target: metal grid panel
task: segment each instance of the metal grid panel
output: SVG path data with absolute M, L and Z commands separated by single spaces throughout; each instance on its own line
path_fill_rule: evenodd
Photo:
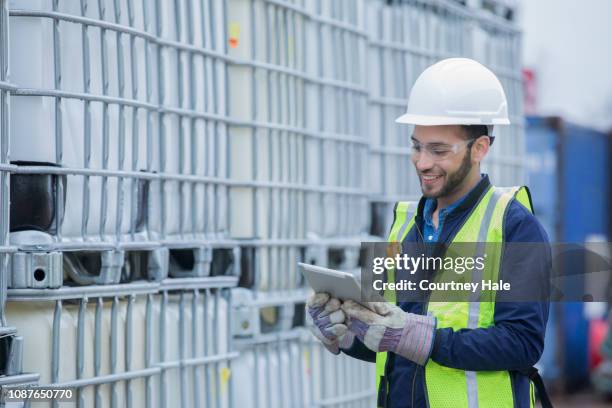
M 158 61 L 161 72 L 159 76 L 160 105 L 169 108 L 160 115 L 160 174 L 173 175 L 160 183 L 159 196 L 159 229 L 163 238 L 171 240 L 176 234 L 181 245 L 185 245 L 187 233 L 189 238 L 210 239 L 227 237 L 229 225 L 227 208 L 228 200 L 229 154 L 227 80 L 227 65 L 222 56 L 226 54 L 225 1 L 198 2 L 183 0 L 172 2 L 158 2 L 158 30 L 156 34 L 162 41 Z
M 49 11 L 11 10 L 12 29 L 18 34 L 27 30 L 28 34 L 19 36 L 14 42 L 17 49 L 40 48 L 51 51 L 55 75 L 24 70 L 19 79 L 20 89 L 16 91 L 15 116 L 13 157 L 18 160 L 38 161 L 59 166 L 20 166 L 16 173 L 68 175 L 63 199 L 61 178 L 57 178 L 57 207 L 70 216 L 56 217 L 54 249 L 88 249 L 113 248 L 147 249 L 163 243 L 175 247 L 194 247 L 227 237 L 228 155 L 225 43 L 224 2 L 155 2 L 131 0 L 120 2 L 82 0 L 79 6 L 74 2 L 53 2 Z M 38 66 L 46 52 L 36 53 L 17 53 L 19 66 Z M 28 139 L 53 141 L 33 152 Z M 24 120 L 27 112 L 34 117 L 34 125 Z
M 345 236 L 359 234 L 365 226 L 334 221 L 338 215 L 344 220 L 346 211 L 339 211 L 337 200 L 345 203 L 343 208 L 352 209 L 352 205 L 345 205 L 348 199 L 363 204 L 357 197 L 366 195 L 360 173 L 353 162 L 343 165 L 346 160 L 358 161 L 367 150 L 362 128 L 355 124 L 355 118 L 360 118 L 358 107 L 366 99 L 362 76 L 358 78 L 343 60 L 359 61 L 364 54 L 351 55 L 349 59 L 330 51 L 337 49 L 345 50 L 358 40 L 364 45 L 364 34 L 357 30 L 356 14 L 349 23 L 338 20 L 349 13 L 335 10 L 323 10 L 320 5 L 309 2 L 314 12 L 303 3 L 262 0 L 232 2 L 232 29 L 238 32 L 246 31 L 249 41 L 238 41 L 229 54 L 237 58 L 230 68 L 231 76 L 232 110 L 243 121 L 231 130 L 237 142 L 232 151 L 243 155 L 232 161 L 232 171 L 237 178 L 255 181 L 254 189 L 235 189 L 234 194 L 252 205 L 232 207 L 233 237 L 302 238 L 309 232 L 324 236 Z M 326 212 L 320 209 L 327 203 Z M 348 102 L 348 96 L 357 96 Z
M 322 407 L 327 406 L 350 407 L 371 407 L 375 399 L 372 365 L 346 356 L 334 356 L 302 329 L 293 330 L 242 344 L 241 357 L 234 365 L 236 382 L 245 385 L 241 393 L 237 394 L 235 400 L 236 406 L 257 408 L 262 407 Z
M 4 0 L 0 0 L 0 341 L 8 343 L 10 334 L 14 334 L 14 327 L 5 327 L 7 323 L 4 311 L 4 307 L 6 299 L 6 291 L 9 272 L 9 261 L 10 253 L 14 251 L 9 242 L 9 229 L 10 179 L 9 146 L 10 90 L 14 88 L 9 82 L 9 59 L 8 46 L 9 42 L 8 21 L 8 3 Z M 0 373 L 5 374 L 12 374 L 9 362 L 5 360 L 0 365 Z
M 370 407 L 374 405 L 376 395 L 373 378 L 375 378 L 374 368 L 372 364 L 351 358 L 345 355 L 337 356 L 331 354 L 319 343 L 311 342 L 305 343 L 305 358 L 310 368 L 310 382 L 309 386 L 310 400 L 314 406 L 353 407 Z
M 150 225 L 137 225 L 138 213 L 144 205 L 140 189 L 147 188 L 151 180 L 160 177 L 153 173 L 154 135 L 158 116 L 153 87 L 156 82 L 150 68 L 156 66 L 152 58 L 157 49 L 146 29 L 150 27 L 150 12 L 143 6 L 137 19 L 132 1 L 128 10 L 110 9 L 105 2 L 53 2 L 47 11 L 11 10 L 11 29 L 14 34 L 13 49 L 39 49 L 39 53 L 14 52 L 13 64 L 20 67 L 37 66 L 49 56 L 55 69 L 41 75 L 35 70 L 21 69 L 18 80 L 20 87 L 15 97 L 12 158 L 16 160 L 54 164 L 54 166 L 21 166 L 16 173 L 39 174 L 62 174 L 66 177 L 65 186 L 61 177 L 56 177 L 56 208 L 59 213 L 65 208 L 65 215 L 54 217 L 55 249 L 101 249 L 100 242 L 116 243 L 129 240 L 144 242 L 151 239 Z M 129 20 L 129 25 L 119 21 L 122 15 Z M 27 114 L 32 115 L 33 121 L 24 120 Z
M 419 182 L 410 159 L 410 135 L 413 127 L 396 125 L 393 121 L 405 111 L 410 89 L 420 73 L 428 66 L 441 59 L 453 56 L 469 56 L 471 52 L 471 21 L 465 13 L 450 7 L 444 8 L 423 2 L 403 2 L 399 4 L 389 5 L 376 1 L 369 1 L 368 30 L 370 37 L 370 63 L 368 67 L 371 75 L 369 109 L 371 144 L 370 182 L 374 193 L 373 202 L 393 202 L 401 200 L 414 200 L 420 197 Z
M 524 183 L 523 162 L 521 158 L 523 141 L 522 92 L 520 70 L 520 33 L 512 23 L 488 11 L 461 6 L 449 1 L 441 1 L 434 4 L 426 1 L 398 1 L 390 4 L 374 0 L 368 2 L 369 63 L 368 68 L 369 76 L 370 164 L 370 177 L 375 233 L 382 236 L 388 231 L 392 217 L 391 209 L 394 202 L 402 200 L 415 201 L 421 196 L 418 178 L 410 159 L 410 137 L 413 127 L 394 123 L 395 118 L 405 112 L 410 89 L 420 73 L 428 66 L 443 58 L 462 56 L 474 58 L 491 68 L 498 76 L 507 94 L 512 127 L 497 126 L 494 131 L 496 142 L 483 165 L 483 171 L 488 172 L 495 184 L 502 186 Z
M 14 237 L 25 254 L 31 254 L 25 270 L 33 273 L 38 257 L 53 257 L 61 262 L 55 267 L 60 284 L 66 267 L 76 274 L 85 272 L 65 251 L 101 251 L 101 268 L 112 268 L 117 275 L 106 283 L 73 277 L 77 284 L 107 283 L 151 277 L 134 273 L 140 268 L 161 270 L 154 278 L 163 280 L 169 268 L 168 250 L 236 245 L 227 240 L 228 150 L 224 26 L 215 27 L 216 21 L 224 21 L 224 2 L 175 2 L 170 8 L 168 2 L 84 0 L 77 2 L 20 2 L 21 10 L 10 10 L 13 54 L 19 86 L 11 90 L 16 107 L 12 112 L 12 158 L 21 162 L 11 168 L 14 175 L 54 175 L 54 225 L 47 230 L 14 232 Z M 231 406 L 230 363 L 238 355 L 231 351 L 229 287 L 236 286 L 236 277 L 167 279 L 157 283 L 142 281 L 103 286 L 66 286 L 50 291 L 34 289 L 8 289 L 7 321 L 16 326 L 23 340 L 18 372 L 31 373 L 1 379 L 3 383 L 35 382 L 76 387 L 78 406 L 175 406 L 178 400 L 182 405 Z M 50 59 L 54 69 L 38 71 Z M 9 27 L 7 12 L 2 27 Z M 3 126 L 2 140 L 9 137 Z
M 35 51 L 14 54 L 18 66 L 41 67 L 43 59 L 54 61 L 54 69 L 43 72 L 19 71 L 19 88 L 13 90 L 13 158 L 38 162 L 18 165 L 14 174 L 55 174 L 55 208 L 66 215 L 54 217 L 54 242 L 43 245 L 45 250 L 143 250 L 234 245 L 227 237 L 229 233 L 251 251 L 254 289 L 270 291 L 268 300 L 263 296 L 250 306 L 270 306 L 283 317 L 272 335 L 259 336 L 240 361 L 251 378 L 273 370 L 292 392 L 277 389 L 269 375 L 260 376 L 266 386 L 255 402 L 353 406 L 372 404 L 372 367 L 330 355 L 318 344 L 284 337 L 303 299 L 294 265 L 297 258 L 327 264 L 330 247 L 353 252 L 369 223 L 367 173 L 371 170 L 375 204 L 414 197 L 416 182 L 397 177 L 411 172 L 405 132 L 387 125 L 404 110 L 409 87 L 421 70 L 438 59 L 452 55 L 474 55 L 474 43 L 483 32 L 486 58 L 514 93 L 514 115 L 520 114 L 520 92 L 514 76 L 519 40 L 511 24 L 494 16 L 476 13 L 451 2 L 399 2 L 389 6 L 378 1 L 262 0 L 148 2 L 144 0 L 60 2 L 19 3 L 27 10 L 10 10 L 14 45 Z M 204 383 L 206 391 L 223 389 L 234 354 L 229 335 L 219 343 L 217 325 L 234 327 L 218 293 L 234 283 L 216 279 L 174 279 L 161 282 L 58 289 L 49 297 L 36 289 L 11 289 L 8 309 L 24 334 L 33 328 L 29 322 L 46 316 L 50 349 L 45 362 L 26 361 L 24 369 L 39 372 L 43 381 L 68 382 L 81 386 L 80 405 L 115 403 L 126 397 L 133 405 L 170 406 L 180 400 L 185 407 L 207 397 L 206 406 L 232 406 L 229 394 L 200 393 L 196 384 Z M 503 153 L 491 160 L 501 176 L 514 180 L 521 168 Z M 329 371 L 353 373 L 359 381 L 338 382 L 328 389 L 323 374 Z M 3 75 L 0 92 L 4 103 L 2 125 L 8 125 L 8 85 Z M 312 365 L 302 380 L 291 356 L 310 355 L 299 362 Z M 8 135 L 2 127 L 2 167 L 8 164 Z M 76 351 L 67 358 L 60 358 L 61 342 L 71 343 Z M 108 334 L 118 353 L 111 353 L 97 339 Z M 8 205 L 8 176 L 1 168 L 3 199 Z M 29 249 L 33 235 L 16 236 L 21 249 Z M 1 245 L 8 252 L 8 221 Z M 300 297 L 295 301 L 273 299 L 293 294 Z M 144 342 L 145 350 L 130 350 Z M 20 380 L 36 381 L 37 374 Z M 203 349 L 196 346 L 210 336 Z
M 225 1 L 190 2 L 83 0 L 78 3 L 57 1 L 20 3 L 24 9 L 10 11 L 13 36 L 13 66 L 20 68 L 16 80 L 20 86 L 14 92 L 12 159 L 19 165 L 13 172 L 18 176 L 49 177 L 54 186 L 40 201 L 51 201 L 52 223 L 42 228 L 14 225 L 13 239 L 22 250 L 54 251 L 46 258 L 39 254 L 22 253 L 14 260 L 13 287 L 57 287 L 61 285 L 61 257 L 67 258 L 64 251 L 97 251 L 103 271 L 94 276 L 80 276 L 82 267 L 71 268 L 71 278 L 78 283 L 118 283 L 125 252 L 149 251 L 149 278 L 162 279 L 168 274 L 206 275 L 213 255 L 211 247 L 236 247 L 228 238 L 229 184 L 229 151 L 226 49 L 225 42 Z M 191 252 L 195 265 L 190 271 L 177 270 L 177 253 L 183 249 Z M 47 275 L 40 283 L 31 277 L 30 264 L 37 264 Z M 53 70 L 41 70 L 47 60 L 53 60 Z M 82 264 L 73 259 L 70 264 Z
M 307 95 L 316 99 L 307 105 L 307 126 L 316 132 L 325 135 L 350 136 L 348 141 L 330 137 L 316 141 L 313 154 L 307 157 L 308 173 L 311 183 L 329 186 L 340 186 L 355 189 L 363 195 L 334 194 L 330 192 L 320 197 L 312 197 L 307 203 L 313 221 L 319 221 L 308 230 L 324 237 L 337 236 L 357 236 L 367 231 L 368 220 L 365 178 L 367 167 L 366 105 L 367 101 L 366 74 L 364 67 L 367 37 L 363 23 L 364 1 L 345 1 L 330 2 L 318 0 L 307 2 L 306 6 L 313 14 L 305 59 L 312 61 L 306 69 L 312 76 L 332 81 L 337 85 L 331 86 L 311 83 L 307 88 Z
M 40 374 L 39 383 L 76 388 L 77 407 L 99 406 L 138 406 L 157 407 L 190 406 L 224 407 L 231 406 L 230 374 L 231 360 L 239 355 L 232 350 L 229 328 L 230 293 L 227 288 L 235 283 L 235 278 L 217 279 L 202 278 L 165 280 L 162 284 L 142 282 L 120 285 L 62 288 L 51 292 L 32 289 L 10 289 L 6 312 L 8 318 L 24 338 L 23 371 Z M 49 406 L 59 406 L 56 401 Z
M 367 141 L 365 137 L 365 74 L 361 62 L 365 56 L 365 34 L 362 29 L 361 3 L 337 2 L 249 0 L 229 2 L 229 35 L 232 46 L 229 53 L 231 115 L 239 122 L 231 127 L 231 176 L 246 185 L 232 187 L 231 228 L 232 237 L 249 240 L 244 244 L 254 246 L 251 261 L 255 289 L 282 290 L 295 288 L 299 283 L 294 259 L 303 259 L 303 248 L 317 245 L 358 246 L 358 237 L 366 231 L 369 218 L 364 178 L 367 160 Z
M 235 59 L 229 68 L 230 80 L 231 115 L 239 120 L 239 124 L 230 128 L 232 143 L 231 173 L 236 179 L 245 181 L 246 186 L 232 188 L 231 233 L 233 237 L 250 240 L 253 246 L 248 249 L 250 255 L 247 266 L 253 277 L 253 286 L 258 289 L 275 290 L 295 288 L 297 284 L 297 270 L 293 261 L 299 257 L 299 241 L 305 242 L 305 199 L 308 188 L 305 183 L 303 151 L 305 142 L 303 94 L 305 81 L 303 69 L 304 61 L 301 53 L 305 27 L 304 16 L 291 9 L 263 1 L 245 1 L 230 2 L 230 38 L 233 42 L 228 54 Z
M 521 70 L 521 40 L 520 33 L 512 26 L 504 27 L 499 25 L 493 26 L 485 20 L 480 23 L 475 33 L 475 37 L 479 40 L 475 42 L 478 47 L 475 51 L 481 61 L 495 72 L 500 80 L 508 98 L 508 109 L 511 126 L 498 126 L 494 131 L 495 143 L 485 164 L 484 169 L 489 172 L 494 182 L 500 186 L 507 186 L 525 183 L 524 139 L 523 92 Z

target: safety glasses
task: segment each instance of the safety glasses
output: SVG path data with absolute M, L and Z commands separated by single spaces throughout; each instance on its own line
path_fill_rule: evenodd
M 423 144 L 421 143 L 412 136 L 412 155 L 417 161 L 422 153 L 426 153 L 433 161 L 441 161 L 453 156 L 459 152 L 463 146 L 470 147 L 475 140 L 468 140 L 454 144 L 436 143 Z

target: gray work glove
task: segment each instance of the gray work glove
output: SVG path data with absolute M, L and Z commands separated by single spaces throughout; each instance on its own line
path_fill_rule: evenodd
M 328 293 L 314 293 L 307 302 L 308 317 L 309 315 L 312 324 L 309 326 L 311 331 L 324 345 L 328 350 L 334 354 L 339 354 L 341 348 L 346 349 L 350 348 L 354 339 L 354 335 L 348 331 L 345 321 L 345 315 L 341 308 L 341 303 L 339 299 L 330 297 Z
M 436 317 L 419 315 L 408 313 L 396 306 L 385 302 L 369 302 L 367 308 L 356 302 L 347 299 L 341 307 L 347 318 L 347 325 L 350 331 L 370 349 L 376 352 L 390 351 L 402 356 L 420 365 L 425 365 L 431 353 L 436 325 Z

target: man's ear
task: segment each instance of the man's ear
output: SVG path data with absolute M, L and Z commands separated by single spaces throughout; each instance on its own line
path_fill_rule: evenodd
M 479 163 L 484 159 L 489 150 L 490 145 L 490 141 L 489 137 L 481 136 L 474 141 L 472 147 L 472 160 L 473 160 Z

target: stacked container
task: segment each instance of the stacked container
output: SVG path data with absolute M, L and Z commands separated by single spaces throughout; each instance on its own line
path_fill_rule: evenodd
M 231 127 L 231 175 L 238 182 L 231 192 L 231 234 L 233 238 L 248 240 L 245 245 L 254 247 L 251 263 L 255 271 L 252 276 L 257 282 L 247 279 L 254 288 L 261 290 L 281 290 L 295 288 L 298 284 L 296 269 L 288 259 L 298 259 L 305 246 L 334 243 L 340 246 L 349 239 L 354 240 L 367 231 L 367 200 L 364 181 L 367 159 L 367 140 L 365 136 L 365 107 L 367 95 L 364 85 L 365 34 L 362 29 L 363 2 L 275 1 L 236 0 L 229 3 L 229 69 L 230 113 L 234 122 Z
M 249 384 L 235 397 L 238 406 L 302 406 L 323 404 L 328 397 L 367 404 L 373 392 L 363 393 L 362 387 L 325 390 L 325 377 L 311 370 L 327 352 L 304 332 L 304 304 L 307 294 L 297 270 L 297 260 L 351 269 L 357 268 L 359 242 L 367 231 L 369 215 L 365 178 L 367 163 L 365 68 L 366 35 L 363 29 L 363 1 L 296 1 L 236 0 L 228 3 L 229 85 L 230 94 L 231 176 L 236 182 L 231 191 L 231 237 L 242 243 L 241 288 L 234 291 L 234 332 L 237 337 L 235 344 L 241 355 L 235 366 L 235 375 L 240 383 Z M 373 367 L 340 356 L 337 364 L 349 364 L 364 377 L 371 376 Z
M 309 407 L 314 406 L 371 407 L 374 403 L 374 393 L 372 364 L 346 357 L 334 356 L 308 333 L 294 331 L 277 337 L 275 341 L 263 338 L 261 342 L 252 343 L 248 351 L 241 352 L 241 357 L 233 364 L 236 383 L 245 384 L 233 399 L 237 407 Z
M 298 260 L 346 270 L 358 270 L 360 241 L 384 239 L 390 225 L 393 202 L 417 199 L 421 192 L 410 159 L 410 128 L 392 122 L 405 110 L 409 90 L 419 73 L 431 63 L 449 56 L 472 56 L 491 66 L 501 78 L 509 98 L 513 126 L 501 131 L 486 167 L 498 186 L 522 182 L 522 135 L 518 52 L 521 46 L 513 24 L 492 12 L 450 1 L 314 0 L 79 0 L 25 0 L 13 3 L 0 0 L 0 342 L 6 363 L 0 367 L 0 384 L 40 383 L 75 387 L 79 406 L 241 406 L 372 406 L 374 402 L 374 365 L 342 356 L 333 356 L 306 330 L 305 305 L 308 291 L 296 267 Z
M 370 160 L 370 183 L 372 214 L 372 234 L 384 237 L 389 231 L 394 203 L 401 200 L 417 201 L 421 194 L 418 178 L 410 159 L 410 137 L 414 127 L 394 123 L 395 119 L 405 112 L 410 89 L 423 70 L 441 59 L 460 56 L 474 58 L 493 70 L 500 79 L 508 97 L 511 126 L 497 126 L 493 133 L 497 138 L 483 166 L 483 171 L 489 174 L 493 183 L 499 186 L 517 185 L 524 181 L 522 95 L 520 53 L 520 34 L 514 22 L 507 20 L 512 9 L 493 2 L 472 1 L 472 7 L 466 7 L 451 1 L 430 2 L 420 1 L 404 1 L 382 2 L 373 0 L 368 2 L 367 27 L 369 38 L 368 65 Z
M 298 259 L 306 235 L 305 206 L 308 188 L 305 184 L 304 157 L 306 137 L 303 133 L 304 113 L 303 105 L 304 81 L 300 69 L 304 62 L 300 53 L 305 24 L 303 16 L 280 6 L 264 2 L 243 0 L 230 3 L 229 37 L 231 64 L 229 68 L 229 84 L 231 103 L 230 112 L 236 122 L 231 128 L 231 174 L 240 184 L 232 188 L 231 201 L 231 235 L 246 244 L 242 275 L 244 286 L 257 290 L 272 291 L 295 289 L 298 285 L 298 276 L 294 259 Z
M 231 405 L 230 361 L 238 355 L 230 349 L 230 288 L 237 284 L 238 248 L 228 237 L 228 143 L 224 24 L 225 2 L 169 2 L 90 0 L 67 2 L 41 0 L 20 2 L 10 13 L 10 26 L 10 54 L 16 88 L 12 91 L 11 128 L 11 177 L 10 242 L 19 250 L 11 256 L 10 274 L 2 276 L 8 282 L 6 320 L 21 337 L 14 337 L 12 374 L 23 372 L 17 379 L 76 388 L 78 406 L 160 406 Z
M 369 103 L 371 167 L 370 180 L 373 192 L 373 202 L 395 202 L 401 199 L 415 199 L 420 197 L 420 189 L 414 168 L 410 161 L 410 139 L 413 126 L 399 125 L 393 121 L 405 112 L 410 89 L 422 71 L 430 65 L 442 59 L 454 56 L 469 56 L 471 51 L 469 41 L 471 19 L 450 5 L 441 4 L 435 7 L 424 2 L 390 4 L 371 0 L 368 4 L 368 32 L 370 36 L 368 65 L 370 98 Z
M 25 376 L 21 375 L 20 359 L 22 340 L 17 334 L 15 328 L 10 326 L 6 318 L 5 307 L 8 277 L 10 272 L 10 255 L 14 250 L 9 241 L 10 197 L 10 172 L 11 168 L 9 160 L 10 120 L 10 102 L 11 96 L 10 91 L 14 89 L 9 80 L 9 54 L 8 50 L 9 38 L 8 21 L 9 23 L 8 1 L 0 0 L 0 351 L 0 385 L 36 380 L 36 376 Z
M 521 47 L 521 32 L 513 21 L 506 18 L 513 18 L 513 10 L 500 4 L 491 10 L 483 9 L 474 11 L 475 17 L 475 22 L 472 33 L 473 51 L 473 57 L 487 66 L 497 75 L 506 93 L 508 101 L 508 112 L 511 126 L 498 126 L 494 128 L 495 143 L 492 147 L 484 163 L 483 170 L 489 174 L 493 183 L 499 186 L 506 186 L 517 185 L 525 182 L 527 177 L 525 166 L 525 122 L 523 110 L 523 97 Z
M 230 400 L 229 377 L 229 361 L 238 355 L 229 351 L 228 302 L 222 287 L 232 284 L 226 280 L 206 281 L 202 278 L 167 280 L 161 285 L 149 282 L 140 282 L 118 285 L 74 287 L 58 289 L 51 294 L 31 289 L 10 289 L 6 311 L 7 317 L 23 338 L 23 371 L 39 373 L 38 383 L 74 388 L 78 406 L 132 406 L 173 407 L 179 401 L 185 406 L 195 406 L 208 400 L 208 406 L 228 406 Z M 202 383 L 209 392 L 202 392 Z M 71 401 L 64 406 L 74 406 Z
M 16 70 L 15 80 L 22 88 L 15 93 L 12 126 L 13 139 L 11 157 L 18 166 L 20 200 L 27 196 L 41 201 L 39 207 L 17 211 L 12 227 L 14 242 L 24 248 L 35 244 L 49 251 L 46 258 L 35 255 L 19 260 L 18 265 L 34 263 L 44 272 L 44 277 L 29 278 L 30 271 L 23 271 L 14 285 L 53 287 L 61 285 L 60 251 L 80 251 L 71 259 L 99 257 L 93 260 L 103 266 L 91 276 L 72 277 L 79 282 L 117 283 L 128 252 L 139 252 L 148 259 L 147 277 L 159 280 L 169 273 L 174 276 L 206 276 L 209 272 L 214 248 L 228 246 L 228 168 L 227 105 L 223 37 L 224 27 L 213 22 L 223 20 L 224 2 L 203 3 L 199 9 L 185 0 L 170 7 L 168 2 L 113 2 L 106 0 L 59 3 L 35 0 L 19 4 L 24 9 L 11 11 L 12 63 Z M 34 220 L 31 214 L 37 212 L 45 216 Z M 52 70 L 45 61 L 53 61 Z
M 406 2 L 388 3 L 370 0 L 367 23 L 369 36 L 368 81 L 370 96 L 368 103 L 370 126 L 370 183 L 372 195 L 372 232 L 376 235 L 385 236 L 389 230 L 393 214 L 393 205 L 400 200 L 417 200 L 420 196 L 419 181 L 410 159 L 410 138 L 413 127 L 394 123 L 395 119 L 405 112 L 410 89 L 422 71 L 436 61 L 453 56 L 469 56 L 471 52 L 470 39 L 470 29 L 472 21 L 464 8 L 445 2 L 434 5 L 426 2 Z

